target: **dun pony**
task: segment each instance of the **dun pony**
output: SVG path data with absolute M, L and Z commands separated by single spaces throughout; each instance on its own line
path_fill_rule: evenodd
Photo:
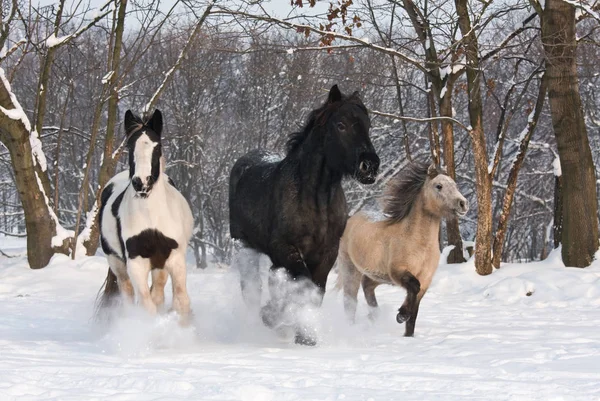
M 438 235 L 441 219 L 465 215 L 468 210 L 468 203 L 459 191 L 454 181 L 434 166 L 421 163 L 412 163 L 389 183 L 384 198 L 384 213 L 387 219 L 380 221 L 372 221 L 363 213 L 358 213 L 349 219 L 341 241 L 339 256 L 339 285 L 343 286 L 345 311 L 349 319 L 354 320 L 356 309 L 357 295 L 361 282 L 367 303 L 371 308 L 370 316 L 374 317 L 378 306 L 374 289 L 381 284 L 401 285 L 407 292 L 406 298 L 397 315 L 398 324 L 406 321 L 405 336 L 413 336 L 420 302 L 431 282 L 439 262 L 440 252 Z

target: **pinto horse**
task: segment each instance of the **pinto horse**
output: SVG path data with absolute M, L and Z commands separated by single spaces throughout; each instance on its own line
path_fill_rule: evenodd
M 327 277 L 336 259 L 340 240 L 345 228 L 348 212 L 345 196 L 342 187 L 342 177 L 349 176 L 364 184 L 371 184 L 375 182 L 380 162 L 369 137 L 370 121 L 367 110 L 357 92 L 347 96 L 342 94 L 336 85 L 331 88 L 326 103 L 312 111 L 303 130 L 292 135 L 288 142 L 286 158 L 280 159 L 272 153 L 261 150 L 251 151 L 237 160 L 231 172 L 229 187 L 230 231 L 232 238 L 238 240 L 237 260 L 244 299 L 251 305 L 260 306 L 262 286 L 259 270 L 258 252 L 268 255 L 272 263 L 271 271 L 282 269 L 289 281 L 297 283 L 306 290 L 306 283 L 313 282 L 307 288 L 318 289 L 317 305 L 321 303 L 325 290 Z M 271 301 L 260 311 L 266 326 L 275 327 L 281 324 L 284 313 L 298 292 L 298 285 L 293 291 L 286 289 L 284 283 L 275 279 L 273 273 L 269 279 Z M 316 345 L 315 335 L 292 316 L 296 344 Z
M 188 242 L 192 236 L 193 218 L 188 203 L 164 172 L 165 161 L 162 155 L 161 138 L 163 123 L 161 111 L 156 110 L 148 120 L 143 121 L 128 110 L 125 115 L 125 127 L 129 157 L 129 171 L 123 171 L 112 178 L 102 192 L 99 217 L 102 248 L 108 260 L 109 268 L 102 295 L 99 300 L 98 311 L 111 304 L 112 299 L 120 293 L 126 301 L 134 302 L 134 295 L 148 312 L 154 315 L 164 302 L 164 287 L 170 274 L 173 288 L 173 309 L 179 314 L 182 323 L 186 323 L 190 314 L 190 304 L 186 286 L 186 271 L 185 256 Z M 148 287 L 148 274 L 152 274 L 152 288 Z

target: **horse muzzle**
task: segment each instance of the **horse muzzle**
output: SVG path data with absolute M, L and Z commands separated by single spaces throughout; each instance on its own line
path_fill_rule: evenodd
M 468 201 L 464 198 L 457 200 L 456 205 L 454 209 L 454 214 L 458 217 L 464 217 L 467 213 L 469 209 Z
M 374 153 L 364 153 L 359 157 L 359 161 L 356 172 L 355 176 L 358 181 L 363 184 L 373 184 L 376 180 L 378 172 L 380 161 L 379 157 Z
M 144 190 L 140 191 L 136 191 L 135 197 L 143 199 L 145 199 L 149 196 L 150 192 L 150 190 Z
M 133 178 L 131 182 L 133 188 L 135 192 L 135 197 L 138 197 L 144 199 L 148 197 L 152 189 L 152 185 L 148 184 L 144 185 L 142 181 L 139 177 L 133 177 Z M 151 180 L 147 178 L 147 182 L 151 182 Z

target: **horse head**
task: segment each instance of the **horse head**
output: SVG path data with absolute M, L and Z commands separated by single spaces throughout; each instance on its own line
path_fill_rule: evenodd
M 125 131 L 127 135 L 127 145 L 129 156 L 129 167 L 131 184 L 138 197 L 145 198 L 149 195 L 152 190 L 153 186 L 159 178 L 161 171 L 161 159 L 162 155 L 161 136 L 163 126 L 162 113 L 157 109 L 150 118 L 143 120 L 128 110 L 125 115 Z
M 325 126 L 326 133 L 325 143 L 327 158 L 330 167 L 353 177 L 363 184 L 372 184 L 377 177 L 380 161 L 369 138 L 370 120 L 367 110 L 357 91 L 349 96 L 343 95 L 335 84 L 330 90 L 321 123 Z
M 424 199 L 430 212 L 445 217 L 463 217 L 469 211 L 468 202 L 465 197 L 461 194 L 454 180 L 449 176 L 439 170 L 432 163 L 427 170 L 427 178 L 423 187 Z

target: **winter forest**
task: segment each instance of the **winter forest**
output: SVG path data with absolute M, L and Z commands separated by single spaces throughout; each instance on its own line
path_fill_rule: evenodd
M 303 127 L 310 112 L 324 102 L 331 87 L 337 84 L 344 93 L 358 91 L 371 119 L 370 137 L 381 161 L 376 183 L 368 186 L 346 178 L 343 183 L 350 213 L 379 210 L 381 195 L 389 181 L 414 161 L 435 163 L 453 178 L 470 205 L 467 216 L 443 220 L 438 243 L 452 274 L 439 270 L 446 290 L 433 289 L 432 300 L 442 303 L 447 290 L 453 300 L 463 299 L 451 291 L 481 292 L 502 303 L 521 290 L 530 299 L 532 282 L 546 289 L 552 280 L 574 283 L 595 306 L 600 298 L 600 275 L 594 258 L 599 246 L 598 209 L 600 174 L 600 2 L 595 0 L 268 0 L 133 0 L 51 1 L 1 0 L 0 39 L 0 265 L 27 266 L 50 278 L 56 257 L 70 266 L 101 252 L 98 216 L 100 193 L 114 174 L 129 169 L 123 122 L 127 109 L 146 117 L 159 108 L 165 118 L 161 144 L 168 174 L 190 205 L 194 220 L 187 267 L 195 274 L 191 287 L 210 283 L 199 275 L 232 265 L 234 246 L 229 230 L 228 181 L 235 160 L 256 147 L 284 154 L 288 137 Z M 24 287 L 46 280 L 10 272 L 0 293 L 12 297 Z M 280 398 L 248 378 L 249 398 L 233 392 L 229 399 L 296 399 L 297 392 Z M 545 259 L 564 266 L 587 268 L 578 273 L 542 273 Z M 595 333 L 584 366 L 599 364 L 600 338 Z M 580 293 L 545 299 L 546 305 L 577 303 Z M 481 275 L 505 280 L 506 287 L 479 288 Z M 93 271 L 95 281 L 84 288 L 98 290 L 106 273 L 106 263 Z M 212 341 L 233 327 L 221 322 L 210 330 Z M 447 284 L 453 274 L 471 274 L 469 284 Z M 386 336 L 402 345 L 397 327 L 389 323 Z M 589 398 L 600 393 L 598 385 L 580 383 Z M 190 342 L 187 332 L 163 347 Z M 511 281 L 522 272 L 528 274 L 528 285 Z M 12 322 L 0 321 L 0 333 L 10 333 Z M 568 400 L 569 381 L 556 384 Z M 82 299 L 91 303 L 96 292 L 89 290 Z M 307 392 L 297 399 L 314 399 L 318 393 Z M 441 312 L 437 317 L 450 326 L 454 323 Z M 343 331 L 338 325 L 327 333 L 333 337 Z M 502 391 L 502 384 L 496 383 L 485 391 Z M 170 394 L 166 383 L 155 392 Z M 220 320 L 215 312 L 204 324 Z M 585 290 L 576 274 L 585 274 Z M 240 292 L 234 284 L 220 288 Z M 385 290 L 383 300 L 393 297 L 391 290 Z M 536 312 L 521 318 L 526 325 Z M 490 360 L 481 359 L 481 368 L 489 366 Z M 325 297 L 325 311 L 334 302 Z M 220 399 L 216 391 L 205 399 Z

